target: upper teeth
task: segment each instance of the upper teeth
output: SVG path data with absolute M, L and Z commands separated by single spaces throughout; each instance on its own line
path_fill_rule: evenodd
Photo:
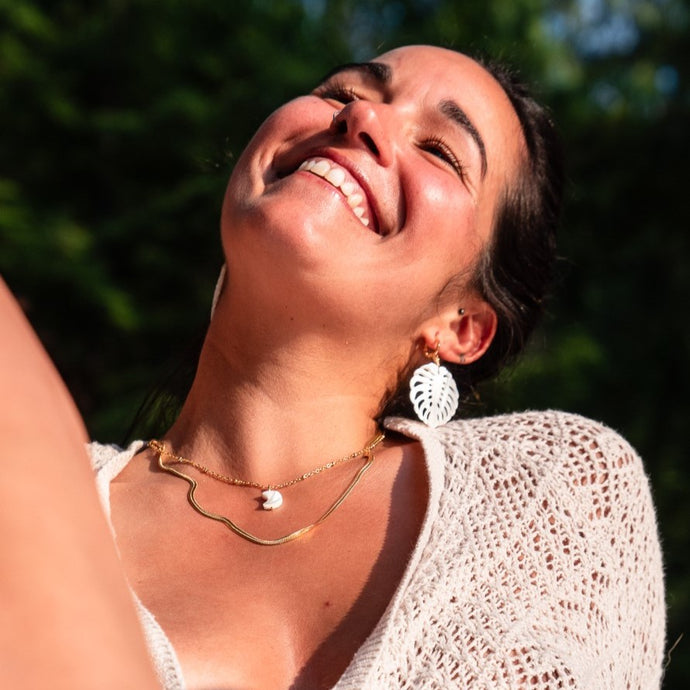
M 308 159 L 299 166 L 298 170 L 310 172 L 326 180 L 332 185 L 340 190 L 345 196 L 349 205 L 353 210 L 355 214 L 364 225 L 368 226 L 370 221 L 366 215 L 366 208 L 362 203 L 364 200 L 364 194 L 354 191 L 358 188 L 356 184 L 349 180 L 346 180 L 347 175 L 344 169 L 324 159 Z

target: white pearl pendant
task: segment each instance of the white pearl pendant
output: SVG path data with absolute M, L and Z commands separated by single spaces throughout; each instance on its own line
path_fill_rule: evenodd
M 264 500 L 263 506 L 262 506 L 264 510 L 275 510 L 281 507 L 283 503 L 283 499 L 282 495 L 278 490 L 269 489 L 262 492 L 262 496 Z

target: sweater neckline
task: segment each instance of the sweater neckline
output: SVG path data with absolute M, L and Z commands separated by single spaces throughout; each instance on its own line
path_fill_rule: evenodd
M 331 690 L 343 690 L 349 688 L 372 687 L 369 681 L 370 674 L 377 666 L 377 661 L 386 649 L 386 642 L 391 629 L 391 622 L 404 596 L 410 579 L 419 563 L 430 536 L 432 526 L 438 514 L 441 493 L 444 481 L 444 450 L 436 431 L 419 422 L 401 417 L 389 417 L 384 420 L 384 428 L 421 442 L 428 485 L 428 494 L 427 507 L 416 543 L 397 587 L 382 616 L 366 639 L 356 652 L 342 675 Z

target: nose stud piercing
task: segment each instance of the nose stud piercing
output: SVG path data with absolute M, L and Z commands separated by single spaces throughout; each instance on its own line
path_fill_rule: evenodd
M 333 112 L 331 124 L 330 129 L 335 133 L 343 134 L 343 133 L 347 132 L 347 124 L 345 120 L 339 120 L 339 118 L 342 114 L 343 110 Z

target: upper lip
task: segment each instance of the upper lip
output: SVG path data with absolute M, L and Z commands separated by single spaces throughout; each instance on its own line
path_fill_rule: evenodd
M 368 177 L 360 166 L 353 160 L 335 149 L 328 147 L 310 149 L 308 152 L 303 153 L 298 156 L 292 156 L 282 164 L 274 165 L 274 171 L 279 178 L 284 177 L 296 171 L 303 162 L 315 158 L 323 158 L 331 161 L 346 170 L 361 188 L 371 212 L 370 217 L 371 228 L 379 235 L 386 236 L 392 232 L 392 224 L 382 222 L 382 211 L 377 198 L 372 192 L 372 188 Z

